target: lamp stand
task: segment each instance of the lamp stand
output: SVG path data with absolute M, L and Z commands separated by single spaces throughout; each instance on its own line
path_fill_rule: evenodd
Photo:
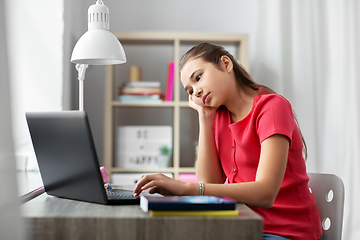
M 79 88 L 79 111 L 84 111 L 84 83 L 86 68 L 87 70 L 88 66 L 87 64 L 76 64 L 76 66 L 75 67 L 78 72 Z

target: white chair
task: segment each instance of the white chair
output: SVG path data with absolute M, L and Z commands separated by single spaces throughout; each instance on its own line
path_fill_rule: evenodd
M 343 183 L 341 179 L 335 175 L 331 174 L 309 173 L 309 188 L 316 200 L 317 207 L 319 211 L 320 217 L 322 222 L 323 232 L 323 240 L 340 240 L 342 233 L 343 218 L 344 198 L 345 192 Z

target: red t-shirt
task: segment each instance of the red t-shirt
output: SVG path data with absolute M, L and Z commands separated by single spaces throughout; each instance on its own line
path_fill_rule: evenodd
M 222 165 L 223 170 L 227 177 L 229 183 L 235 183 L 255 181 L 256 174 L 259 161 L 262 141 L 275 134 L 281 134 L 287 136 L 290 142 L 287 165 L 285 175 L 281 187 L 273 205 L 270 209 L 265 209 L 249 206 L 264 218 L 264 233 L 277 235 L 292 239 L 319 239 L 322 235 L 321 222 L 314 197 L 309 191 L 308 184 L 309 179 L 306 171 L 306 167 L 302 152 L 303 147 L 301 136 L 294 118 L 291 105 L 285 98 L 277 94 L 269 94 L 264 88 L 260 88 L 260 93 L 254 99 L 252 110 L 243 120 L 232 124 L 229 111 L 224 107 L 220 107 L 217 113 L 215 123 L 215 135 L 218 154 Z

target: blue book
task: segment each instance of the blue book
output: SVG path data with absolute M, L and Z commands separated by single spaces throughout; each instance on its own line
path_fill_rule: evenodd
M 213 196 L 167 196 L 163 197 L 145 196 L 141 196 L 140 201 L 140 207 L 145 213 L 151 210 L 162 211 L 179 211 L 177 210 L 186 211 L 193 211 L 216 210 L 236 210 L 236 201 L 226 198 L 217 197 Z

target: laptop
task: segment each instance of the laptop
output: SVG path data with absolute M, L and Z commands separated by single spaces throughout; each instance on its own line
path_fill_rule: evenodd
M 44 187 L 47 194 L 58 197 L 95 203 L 115 205 L 122 204 L 140 204 L 140 196 L 134 197 L 132 190 L 118 189 L 107 190 L 105 189 L 95 148 L 87 115 L 85 111 L 63 111 L 59 112 L 30 112 L 26 113 L 26 118 Z

